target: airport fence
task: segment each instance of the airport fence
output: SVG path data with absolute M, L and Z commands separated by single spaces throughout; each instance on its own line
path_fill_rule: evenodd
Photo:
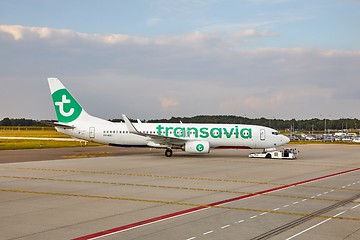
M 54 130 L 54 127 L 50 127 L 36 126 L 0 126 L 0 131 L 45 131 Z

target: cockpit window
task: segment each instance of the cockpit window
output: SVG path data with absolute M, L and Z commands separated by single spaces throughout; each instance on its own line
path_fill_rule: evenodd
M 279 132 L 275 132 L 277 131 L 271 133 L 274 135 L 279 135 Z

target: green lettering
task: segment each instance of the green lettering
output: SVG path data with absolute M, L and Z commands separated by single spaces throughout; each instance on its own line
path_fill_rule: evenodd
M 241 128 L 240 134 L 242 138 L 247 139 L 251 139 L 252 137 L 252 132 L 251 128 L 243 128 L 242 130 Z
M 205 138 L 209 137 L 208 128 L 204 127 L 205 128 L 200 128 L 200 136 L 201 138 Z
M 226 128 L 223 128 L 225 134 L 227 138 L 231 138 L 232 135 L 234 131 L 234 127 L 233 129 L 232 127 L 229 133 Z
M 159 125 L 155 128 L 157 129 L 157 133 L 160 137 L 162 134 L 162 130 L 165 128 L 163 126 Z
M 173 127 L 166 127 L 165 132 L 166 130 L 165 135 L 166 136 L 168 137 L 169 136 L 169 132 L 172 128 L 173 130 Z
M 212 128 L 210 131 L 210 133 L 211 137 L 216 138 L 221 138 L 222 136 L 222 129 L 220 128 Z
M 191 131 L 195 132 L 194 133 L 194 137 L 197 138 L 198 138 L 199 132 L 198 134 L 198 129 L 194 127 L 188 127 L 187 130 L 187 137 L 191 137 Z
M 185 137 L 185 128 L 183 127 L 178 127 L 174 128 L 174 136 L 176 137 L 180 137 L 178 138 L 182 137 Z
M 172 133 L 171 130 L 173 130 L 173 136 L 179 138 L 192 137 L 192 133 L 194 138 L 207 138 L 210 136 L 213 138 L 222 138 L 222 136 L 223 132 L 226 137 L 227 138 L 231 138 L 233 134 L 234 136 L 235 134 L 235 138 L 239 138 L 240 137 L 246 139 L 251 139 L 252 137 L 252 129 L 250 128 L 242 128 L 240 131 L 237 125 L 233 128 L 214 128 L 208 129 L 210 128 L 204 127 L 199 129 L 195 127 L 187 127 L 189 128 L 181 127 L 165 127 L 161 125 L 157 125 L 159 126 L 156 126 L 157 134 L 160 136 L 164 136 L 164 133 L 167 138 Z

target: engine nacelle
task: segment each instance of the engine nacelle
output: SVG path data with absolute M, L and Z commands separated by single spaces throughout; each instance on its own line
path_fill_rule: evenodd
M 188 141 L 190 142 L 186 142 L 183 149 L 185 152 L 201 154 L 204 153 L 209 153 L 210 151 L 210 146 L 209 142 L 203 141 Z

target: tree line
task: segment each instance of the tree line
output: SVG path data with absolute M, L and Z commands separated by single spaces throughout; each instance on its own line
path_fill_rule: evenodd
M 360 129 L 360 120 L 355 118 L 327 119 L 320 119 L 316 118 L 303 120 L 290 119 L 292 120 L 261 118 L 249 118 L 240 116 L 228 115 L 198 115 L 200 116 L 188 117 L 172 117 L 169 119 L 161 119 L 143 120 L 143 122 L 156 123 L 210 123 L 237 124 L 248 124 L 265 126 L 280 130 L 317 131 L 322 131 L 330 129 L 333 130 L 356 129 Z M 40 121 L 22 118 L 16 119 L 5 118 L 0 121 L 0 126 L 46 126 Z M 110 121 L 117 122 L 121 122 L 123 119 L 110 119 Z
M 355 118 L 327 119 L 321 119 L 315 118 L 311 119 L 299 120 L 294 119 L 288 120 L 279 119 L 261 118 L 249 118 L 240 116 L 228 115 L 199 115 L 201 116 L 189 117 L 173 117 L 169 119 L 150 120 L 147 122 L 152 122 L 156 123 L 161 122 L 177 123 L 181 122 L 186 123 L 213 123 L 236 124 L 248 124 L 265 126 L 280 130 L 285 130 L 312 131 L 322 131 L 330 129 L 333 130 L 358 129 L 360 128 L 360 120 Z
M 0 121 L 0 126 L 47 126 L 42 123 L 41 122 L 30 119 L 20 118 L 21 119 L 16 119 L 4 118 L 4 119 Z

